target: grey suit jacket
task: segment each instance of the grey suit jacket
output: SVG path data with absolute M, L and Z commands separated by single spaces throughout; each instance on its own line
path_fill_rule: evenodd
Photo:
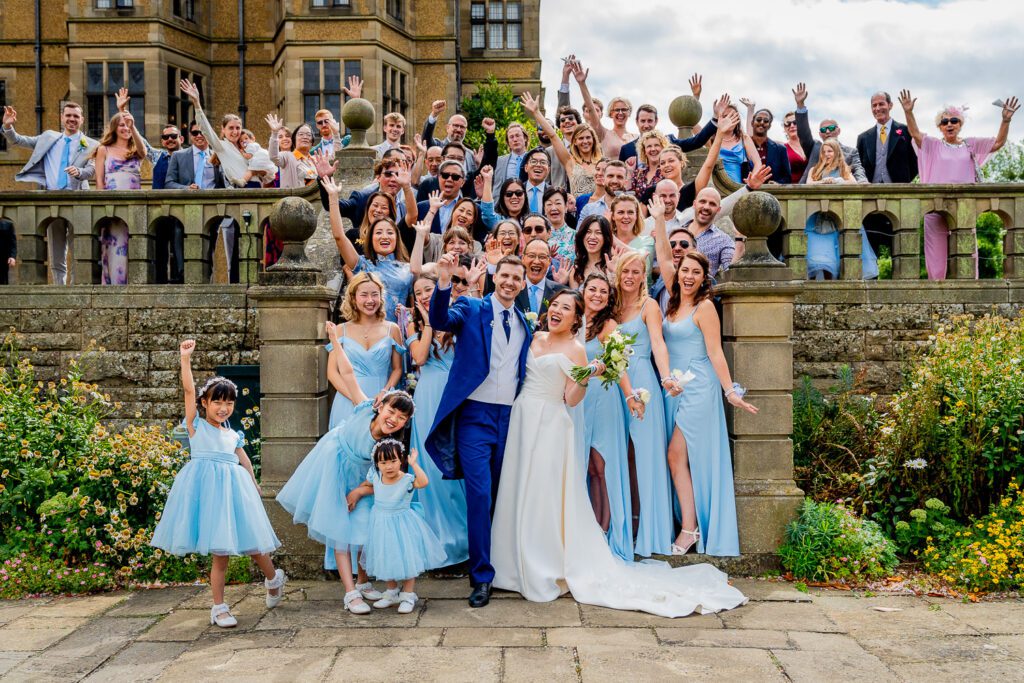
M 17 181 L 38 183 L 44 190 L 46 185 L 45 164 L 46 156 L 54 144 L 64 136 L 60 131 L 47 130 L 37 136 L 23 136 L 17 133 L 14 128 L 3 128 L 3 135 L 11 144 L 32 149 L 32 153 L 27 163 L 15 177 Z M 75 145 L 69 152 L 69 165 L 80 168 L 79 178 L 68 175 L 68 190 L 89 189 L 88 181 L 95 176 L 95 166 L 92 154 L 99 142 L 82 134 L 79 144 Z
M 799 182 L 803 185 L 807 183 L 811 171 L 818 161 L 822 142 L 813 140 L 807 110 L 795 114 L 800 142 L 808 161 L 804 173 Z M 854 179 L 858 182 L 868 182 L 868 178 L 857 149 L 840 144 L 847 164 L 850 168 Z
M 195 182 L 194 175 L 194 162 L 192 148 L 187 148 L 173 153 L 169 160 L 165 183 L 165 189 L 188 189 L 191 184 Z M 214 188 L 220 189 L 225 187 L 223 176 L 219 166 L 214 166 Z

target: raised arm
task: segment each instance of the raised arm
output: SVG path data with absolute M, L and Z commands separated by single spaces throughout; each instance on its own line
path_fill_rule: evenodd
M 807 91 L 805 83 L 799 82 L 793 92 L 796 108 L 795 114 L 798 132 L 798 137 L 805 157 L 809 158 L 813 150 L 814 144 L 814 139 L 810 127 L 808 113 L 806 107 Z
M 733 111 L 723 117 L 716 133 L 714 141 L 700 170 L 699 171 L 695 180 L 695 193 L 698 193 L 710 184 L 711 179 L 714 167 L 718 159 L 723 139 L 725 135 L 725 131 L 730 130 L 739 122 L 739 114 Z
M 1007 141 L 1010 122 L 1014 114 L 1016 113 L 1020 106 L 1016 97 L 1011 97 L 1003 104 L 1001 115 L 1001 124 L 991 150 L 994 153 L 1003 147 Z
M 419 489 L 426 487 L 429 483 L 429 479 L 426 473 L 420 466 L 418 462 L 419 455 L 417 449 L 411 448 L 408 455 L 408 463 L 415 476 L 413 483 L 414 488 Z
M 332 346 L 329 357 L 328 372 L 328 381 L 355 406 L 369 399 L 361 389 L 355 376 L 354 370 L 343 348 L 339 338 L 337 326 L 333 323 L 327 322 L 326 327 Z
M 654 237 L 656 258 L 662 278 L 666 285 L 674 280 L 675 272 L 675 267 L 670 244 L 669 246 L 666 221 L 664 216 L 665 208 L 664 201 L 655 193 L 648 205 L 649 213 L 654 221 Z
M 453 310 L 450 306 L 451 296 L 451 276 L 457 265 L 457 257 L 453 254 L 443 254 L 437 263 L 438 275 L 438 283 L 432 295 L 429 316 L 430 325 L 436 330 L 458 332 L 464 323 L 464 316 L 462 307 L 457 307 Z
M 414 225 L 416 236 L 410 257 L 410 271 L 413 275 L 418 277 L 424 270 L 424 251 L 426 242 L 430 239 L 431 229 L 431 223 L 433 216 L 433 204 L 430 213 L 428 213 L 428 220 L 418 222 Z M 432 193 L 432 203 L 433 201 L 433 195 L 437 193 Z
M 583 101 L 583 112 L 589 123 L 596 132 L 599 141 L 603 141 L 605 135 L 608 131 L 602 124 L 593 103 L 593 99 L 586 82 L 589 74 L 589 69 L 584 70 L 582 66 L 579 62 L 574 62 L 573 69 L 573 74 L 580 88 Z
M 278 167 L 283 169 L 286 165 L 284 155 L 280 153 L 277 133 L 283 128 L 283 122 L 275 113 L 270 113 L 266 115 L 265 120 L 271 132 L 268 145 L 268 154 L 270 158 Z
M 434 101 L 431 106 L 431 111 L 424 123 L 421 135 L 425 144 L 429 147 L 434 144 L 434 132 L 438 118 L 447 107 L 446 101 L 442 99 Z
M 191 339 L 182 340 L 179 348 L 180 354 L 181 379 L 184 393 L 185 413 L 185 424 L 190 437 L 194 436 L 193 423 L 197 414 L 196 397 L 196 391 L 191 366 L 191 357 L 196 345 L 195 341 Z
M 5 106 L 4 109 L 2 130 L 5 137 L 10 143 L 20 147 L 34 148 L 38 140 L 38 136 L 22 136 L 15 131 L 15 126 L 17 114 L 15 108 L 11 106 Z
M 745 130 L 749 131 L 752 130 L 753 125 L 753 121 L 756 103 L 752 100 L 745 97 L 739 98 L 740 103 L 744 105 L 746 109 L 746 123 Z
M 570 176 L 575 165 L 575 161 L 569 153 L 564 142 L 558 135 L 551 123 L 539 111 L 540 102 L 528 92 L 524 92 L 520 97 L 523 108 L 532 115 L 537 124 L 541 128 L 551 141 L 551 147 L 554 151 L 556 156 L 567 172 Z
M 412 188 L 411 170 L 403 165 L 399 168 L 397 179 L 399 183 L 401 190 L 406 212 L 404 220 L 406 224 L 415 223 L 418 218 L 418 208 L 415 195 Z
M 912 98 L 910 91 L 904 88 L 900 93 L 899 100 L 905 115 L 908 129 L 915 144 L 920 148 L 922 145 L 924 136 L 918 125 L 913 111 L 916 103 L 916 98 Z
M 416 301 L 415 305 L 418 310 L 423 321 L 421 330 L 417 339 L 408 342 L 408 347 L 410 356 L 416 366 L 423 366 L 427 361 L 433 345 L 433 329 L 430 324 L 428 311 L 420 304 Z
M 328 176 L 321 179 L 322 186 L 327 193 L 328 197 L 329 213 L 332 235 L 336 243 L 339 252 L 345 265 L 351 269 L 355 269 L 359 262 L 359 254 L 345 232 L 338 199 L 341 189 L 340 185 L 336 183 L 332 177 Z
M 180 87 L 182 91 L 189 99 L 195 110 L 195 119 L 207 140 L 209 146 L 219 157 L 223 157 L 223 146 L 220 138 L 214 130 L 202 108 L 198 87 L 190 81 L 186 79 L 182 79 L 180 83 Z

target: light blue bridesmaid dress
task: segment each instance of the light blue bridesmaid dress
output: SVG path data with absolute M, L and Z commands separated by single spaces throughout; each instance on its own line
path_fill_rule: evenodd
M 628 431 L 633 447 L 640 502 L 640 519 L 635 541 L 635 554 L 647 557 L 656 554 L 670 554 L 673 537 L 673 522 L 671 506 L 671 491 L 667 461 L 667 441 L 662 390 L 651 360 L 651 341 L 647 327 L 640 314 L 631 320 L 620 324 L 620 329 L 626 334 L 636 336 L 628 372 L 634 390 L 645 388 L 652 394 L 642 421 L 628 414 Z
M 605 461 L 605 478 L 610 514 L 610 520 L 607 538 L 610 549 L 618 556 L 627 561 L 633 561 L 632 511 L 629 473 L 626 417 L 629 413 L 617 383 L 604 389 L 597 377 L 590 379 L 583 403 L 585 430 L 584 450 L 588 459 L 591 449 L 597 451 Z M 596 337 L 585 344 L 588 360 L 592 361 L 602 353 L 602 342 Z
M 354 374 L 361 389 L 366 396 L 372 398 L 376 396 L 386 384 L 391 371 L 391 354 L 393 349 L 401 353 L 405 353 L 405 348 L 399 344 L 388 334 L 367 350 L 357 340 L 344 336 L 346 324 L 343 324 L 340 342 L 353 368 Z M 337 391 L 331 406 L 329 421 L 329 429 L 333 429 L 346 420 L 352 413 L 353 407 L 351 402 Z M 329 352 L 333 346 L 329 342 L 326 347 Z
M 413 420 L 411 442 L 418 452 L 420 465 L 430 481 L 427 487 L 415 491 L 414 502 L 418 503 L 427 524 L 440 540 L 447 559 L 440 566 L 447 566 L 468 560 L 468 536 L 465 485 L 463 480 L 445 480 L 425 448 L 424 442 L 436 415 L 444 388 L 448 381 L 455 348 L 443 350 L 435 344 L 424 364 L 420 368 L 420 375 L 414 391 L 415 409 Z M 420 335 L 414 335 L 408 339 L 410 344 Z M 440 357 L 435 356 L 435 349 Z
M 674 401 L 673 421 L 685 437 L 697 517 L 701 538 L 697 545 L 697 552 L 715 556 L 739 556 L 739 546 L 732 466 L 727 427 L 725 419 L 721 385 L 708 357 L 703 334 L 693 320 L 694 311 L 682 320 L 665 324 L 665 332 L 672 368 L 691 372 L 696 376 Z
M 385 484 L 375 466 L 366 473 L 367 480 L 373 485 L 375 501 L 370 516 L 369 540 L 366 545 L 365 568 L 368 574 L 380 580 L 391 580 L 398 581 L 415 578 L 427 570 L 442 566 L 446 555 L 437 536 L 421 516 L 412 509 L 411 504 L 415 493 L 422 490 L 414 488 L 415 475 L 410 472 L 403 473 L 396 483 Z

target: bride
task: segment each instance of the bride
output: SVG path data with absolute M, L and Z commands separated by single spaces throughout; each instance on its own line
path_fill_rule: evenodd
M 741 592 L 728 584 L 726 575 L 707 563 L 674 569 L 662 562 L 628 563 L 613 555 L 593 514 L 575 444 L 573 422 L 568 410 L 584 399 L 586 387 L 571 380 L 571 368 L 588 364 L 586 352 L 575 336 L 583 321 L 584 303 L 579 292 L 564 289 L 551 300 L 547 315 L 548 331 L 536 334 L 528 355 L 525 382 L 512 410 L 492 528 L 492 562 L 495 568 L 494 587 L 518 592 L 532 602 L 552 601 L 569 590 L 577 602 L 619 609 L 645 611 L 659 616 L 674 617 L 731 609 L 747 602 Z M 602 374 L 604 366 L 597 360 L 592 365 L 592 377 Z

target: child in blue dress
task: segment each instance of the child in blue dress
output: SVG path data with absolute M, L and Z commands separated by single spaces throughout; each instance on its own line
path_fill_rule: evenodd
M 195 347 L 195 340 L 185 340 L 180 344 L 182 382 L 185 396 L 185 421 L 190 439 L 190 459 L 176 476 L 150 544 L 174 555 L 200 554 L 213 556 L 210 580 L 214 603 L 210 617 L 211 623 L 227 629 L 238 624 L 224 601 L 225 574 L 230 556 L 251 555 L 265 577 L 267 608 L 274 608 L 283 597 L 283 587 L 287 579 L 283 571 L 275 568 L 269 554 L 281 545 L 271 526 L 262 502 L 251 463 L 243 449 L 244 435 L 227 427 L 227 422 L 233 412 L 237 394 L 236 385 L 222 377 L 213 377 L 196 393 L 190 360 Z M 197 410 L 197 398 L 202 410 L 202 417 Z
M 376 444 L 373 451 L 373 466 L 368 471 L 367 480 L 347 495 L 348 507 L 353 509 L 364 496 L 371 495 L 375 498 L 370 517 L 369 536 L 365 549 L 364 560 L 367 573 L 389 583 L 381 599 L 374 603 L 374 607 L 383 609 L 397 604 L 399 614 L 412 613 L 418 598 L 414 591 L 416 577 L 424 571 L 444 565 L 446 554 L 440 541 L 421 516 L 411 508 L 414 491 L 426 487 L 429 482 L 426 474 L 417 462 L 418 456 L 416 449 L 410 450 L 407 458 L 403 443 L 394 439 L 385 439 Z M 397 581 L 402 581 L 400 593 Z

